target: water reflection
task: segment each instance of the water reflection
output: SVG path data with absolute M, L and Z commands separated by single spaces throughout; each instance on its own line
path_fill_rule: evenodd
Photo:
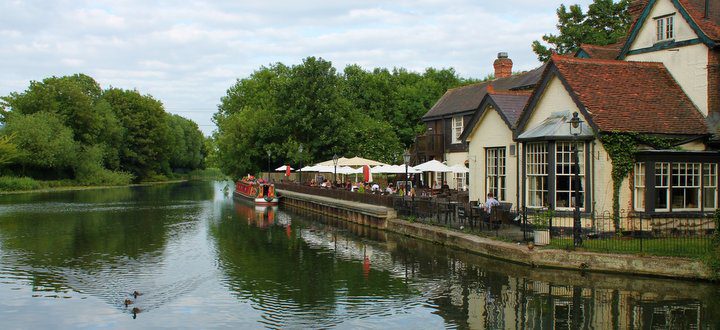
M 195 183 L 150 187 L 10 196 L 0 196 L 0 295 L 0 324 L 4 328 L 106 327 L 111 328 L 147 327 L 240 328 L 409 328 L 535 329 L 720 328 L 717 284 L 531 268 L 483 257 L 313 214 L 279 207 L 260 207 L 223 197 L 223 184 Z M 143 292 L 143 296 L 132 297 L 133 290 Z M 140 311 L 133 320 L 132 307 Z M 132 299 L 127 308 L 122 301 Z

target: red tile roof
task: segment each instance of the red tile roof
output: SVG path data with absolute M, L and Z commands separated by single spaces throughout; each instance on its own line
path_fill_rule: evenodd
M 561 77 L 565 80 L 581 104 L 586 108 L 597 128 L 603 131 L 619 131 L 666 134 L 681 134 L 696 135 L 709 133 L 704 118 L 696 107 L 661 63 L 641 62 L 631 62 L 612 60 L 584 59 L 556 56 L 552 56 L 551 61 Z
M 679 2 L 686 10 L 701 30 L 711 39 L 715 41 L 720 41 L 720 1 L 715 0 L 707 1 L 708 6 L 707 11 L 708 15 L 706 16 L 705 0 L 679 0 Z
M 624 44 L 618 43 L 610 45 L 602 46 L 586 44 L 581 44 L 580 49 L 586 52 L 590 57 L 596 59 L 616 59 L 623 45 Z

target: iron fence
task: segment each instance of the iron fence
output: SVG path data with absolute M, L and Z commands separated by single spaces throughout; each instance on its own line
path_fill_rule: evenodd
M 712 248 L 712 237 L 716 229 L 713 214 L 688 213 L 684 214 L 645 214 L 630 212 L 621 212 L 618 218 L 613 217 L 610 212 L 599 213 L 583 214 L 581 218 L 582 232 L 581 236 L 582 240 L 581 247 L 587 250 L 605 252 L 632 253 L 642 253 L 671 256 L 696 256 L 704 254 Z M 551 245 L 555 247 L 570 249 L 575 247 L 573 240 L 573 213 L 560 213 L 543 210 L 528 210 L 525 217 L 528 223 L 535 229 L 542 229 L 546 224 L 549 229 Z

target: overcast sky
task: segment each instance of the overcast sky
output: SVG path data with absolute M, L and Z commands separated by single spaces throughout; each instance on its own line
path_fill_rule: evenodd
M 514 70 L 527 70 L 539 65 L 530 48 L 531 42 L 546 33 L 555 33 L 555 10 L 562 3 L 588 5 L 592 0 L 477 0 L 473 1 L 419 0 L 373 1 L 369 0 L 299 1 L 295 0 L 213 1 L 150 1 L 130 0 L 46 1 L 0 0 L 0 95 L 26 90 L 29 82 L 47 77 L 84 73 L 94 77 L 104 89 L 110 86 L 138 90 L 162 101 L 166 110 L 196 121 L 207 135 L 214 130 L 211 118 L 221 98 L 237 79 L 246 77 L 262 65 L 278 62 L 292 65 L 311 55 L 330 60 L 340 72 L 346 65 L 356 63 L 367 69 L 378 67 L 401 67 L 422 72 L 426 67 L 453 68 L 463 77 L 481 78 L 493 72 L 492 63 L 499 51 L 506 51 L 514 62 Z

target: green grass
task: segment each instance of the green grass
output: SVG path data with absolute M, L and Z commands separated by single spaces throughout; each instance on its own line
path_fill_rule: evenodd
M 624 238 L 596 239 L 587 239 L 583 241 L 583 246 L 576 250 L 583 251 L 632 254 L 646 254 L 650 255 L 701 258 L 705 256 L 709 251 L 711 247 L 711 239 L 708 237 L 696 238 L 666 238 L 650 239 Z M 547 247 L 562 249 L 573 249 L 573 242 L 572 238 L 553 238 L 550 245 Z

